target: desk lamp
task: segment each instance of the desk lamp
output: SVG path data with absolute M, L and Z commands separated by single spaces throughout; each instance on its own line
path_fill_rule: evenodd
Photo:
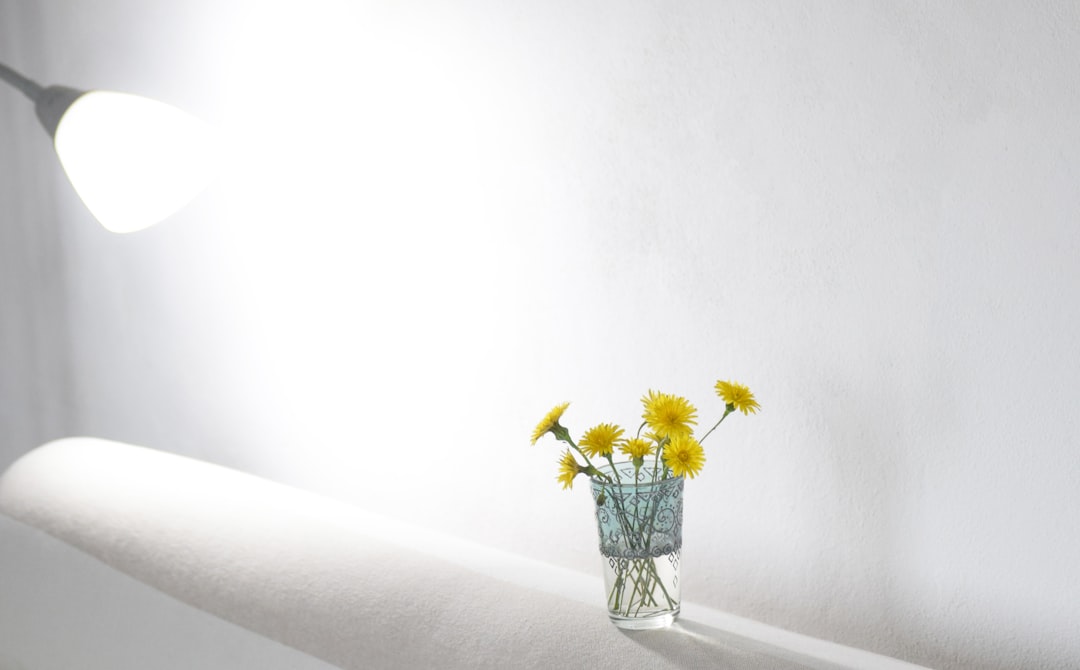
M 0 62 L 0 78 L 19 90 L 34 103 L 39 120 L 51 137 L 60 162 L 75 191 L 92 214 L 107 229 L 116 233 L 134 232 L 158 223 L 182 208 L 207 185 L 213 162 L 213 145 L 209 128 L 189 114 L 163 103 L 129 94 L 106 91 L 82 91 L 62 86 L 41 86 Z

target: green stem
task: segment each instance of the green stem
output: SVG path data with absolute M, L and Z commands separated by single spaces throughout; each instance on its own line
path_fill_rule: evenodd
M 667 607 L 674 608 L 676 603 L 669 592 L 656 564 L 659 557 L 651 557 L 651 533 L 659 508 L 659 499 L 651 496 L 642 504 L 641 499 L 629 508 L 621 506 L 621 497 L 613 496 L 616 516 L 629 549 L 642 552 L 645 556 L 640 558 L 615 559 L 613 582 L 608 601 L 610 609 L 624 616 L 640 616 L 643 610 L 662 607 L 661 602 L 666 602 Z
M 599 469 L 594 466 L 588 457 L 576 444 L 570 436 L 568 431 L 560 426 L 556 425 L 557 426 L 551 430 L 558 440 L 565 442 L 577 452 L 585 461 L 587 465 L 595 476 L 610 482 L 611 478 L 603 474 Z
M 655 592 L 658 586 L 668 608 L 674 608 L 676 603 L 669 593 L 656 565 L 658 557 L 617 559 L 616 575 L 608 600 L 610 609 L 626 616 L 638 616 L 644 607 L 660 607 Z
M 725 412 L 718 422 L 698 441 L 700 443 L 704 441 L 723 421 L 729 414 L 731 414 L 734 408 L 730 404 L 725 408 Z
M 657 445 L 654 462 L 653 475 L 653 483 L 657 482 L 657 476 L 660 471 L 659 464 L 663 447 L 671 440 L 666 436 L 661 439 Z M 666 463 L 663 474 L 666 475 Z M 667 477 L 661 477 L 662 479 Z
M 616 478 L 616 482 L 621 486 L 621 477 L 615 465 L 611 453 L 605 455 L 611 469 L 614 473 Z

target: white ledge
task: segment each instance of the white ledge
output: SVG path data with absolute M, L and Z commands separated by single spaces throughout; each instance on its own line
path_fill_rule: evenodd
M 680 622 L 668 630 L 627 634 L 611 626 L 598 600 L 602 590 L 599 579 L 370 514 L 358 508 L 222 467 L 158 451 L 92 438 L 69 438 L 44 445 L 21 458 L 0 478 L 0 511 L 79 548 L 115 568 L 186 603 L 343 668 L 667 667 L 912 669 L 920 666 L 789 632 L 692 604 L 685 604 Z

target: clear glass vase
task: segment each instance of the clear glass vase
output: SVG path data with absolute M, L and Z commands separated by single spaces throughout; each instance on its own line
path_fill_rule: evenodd
M 675 621 L 680 609 L 680 566 L 681 552 L 683 477 L 663 478 L 664 468 L 662 464 L 656 470 L 650 463 L 638 468 L 628 462 L 598 468 L 611 482 L 596 476 L 590 480 L 593 497 L 596 503 L 596 517 L 604 566 L 605 586 L 609 616 L 616 626 L 627 629 L 649 629 L 666 627 Z

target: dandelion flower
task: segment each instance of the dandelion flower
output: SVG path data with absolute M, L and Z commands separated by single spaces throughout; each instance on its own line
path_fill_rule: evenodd
M 577 462 L 568 448 L 564 453 L 559 463 L 559 474 L 557 478 L 558 482 L 562 483 L 564 490 L 572 488 L 572 484 L 575 477 L 584 470 Z
M 549 411 L 537 426 L 533 432 L 530 444 L 534 444 L 545 434 L 552 431 L 557 427 L 562 428 L 558 422 L 564 412 L 570 403 L 568 402 L 559 405 Z
M 675 476 L 685 476 L 692 479 L 700 472 L 705 462 L 705 453 L 699 442 L 692 437 L 679 435 L 671 438 L 670 443 L 664 448 L 663 457 L 665 463 Z
M 655 434 L 659 437 L 689 436 L 692 432 L 692 425 L 696 425 L 696 408 L 685 399 L 679 396 L 657 392 L 650 390 L 647 395 L 642 398 L 645 410 L 642 417 Z
M 620 448 L 621 452 L 632 459 L 641 459 L 654 453 L 654 445 L 650 442 L 644 439 L 635 437 L 628 440 L 623 443 Z
M 579 447 L 588 457 L 607 456 L 612 454 L 615 446 L 619 443 L 624 430 L 616 425 L 610 424 L 599 424 L 585 432 L 579 443 Z
M 717 393 L 731 411 L 740 410 L 745 416 L 749 413 L 755 413 L 760 407 L 753 394 L 748 387 L 732 381 L 717 381 L 715 387 Z

